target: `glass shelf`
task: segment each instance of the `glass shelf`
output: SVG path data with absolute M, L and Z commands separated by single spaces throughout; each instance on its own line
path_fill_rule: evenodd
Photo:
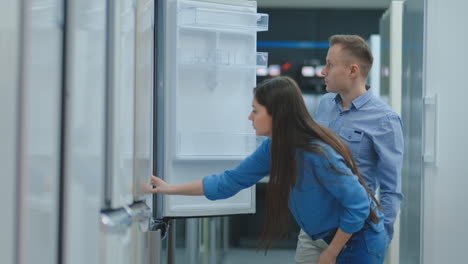
M 254 151 L 256 147 L 256 134 L 230 133 L 196 132 L 198 133 L 180 133 L 177 139 L 177 145 L 176 160 L 182 161 L 195 160 L 242 160 Z
M 192 27 L 207 28 L 224 31 L 225 30 L 234 30 L 257 31 L 268 31 L 268 14 L 254 13 L 231 11 L 219 9 L 193 7 L 191 8 L 185 8 L 180 10 L 179 15 L 179 26 L 184 27 Z
M 267 67 L 268 63 L 268 53 L 264 52 L 258 52 L 254 55 L 249 54 L 245 54 L 223 50 L 215 50 L 208 52 L 202 53 L 195 50 L 185 50 L 179 49 L 179 65 L 186 66 L 213 66 L 247 68 L 262 68 Z

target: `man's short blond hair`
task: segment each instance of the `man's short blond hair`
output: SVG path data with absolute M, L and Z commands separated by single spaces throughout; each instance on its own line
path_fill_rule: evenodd
M 340 45 L 344 53 L 359 60 L 359 66 L 362 74 L 364 78 L 366 78 L 372 66 L 373 62 L 373 58 L 372 53 L 370 49 L 365 40 L 361 37 L 357 35 L 332 35 L 329 40 L 330 47 L 334 45 Z

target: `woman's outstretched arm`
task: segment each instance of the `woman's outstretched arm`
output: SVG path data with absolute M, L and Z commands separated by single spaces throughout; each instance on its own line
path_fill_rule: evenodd
M 150 182 L 150 187 L 148 191 L 151 193 L 169 194 L 184 195 L 204 195 L 203 184 L 201 180 L 199 180 L 192 182 L 174 185 L 170 185 L 161 179 L 155 176 L 152 176 Z M 151 186 L 154 187 L 155 188 L 151 188 Z

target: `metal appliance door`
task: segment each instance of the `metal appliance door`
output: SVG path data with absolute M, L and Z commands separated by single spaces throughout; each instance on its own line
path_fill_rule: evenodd
M 132 218 L 127 207 L 126 208 L 114 209 L 101 212 L 101 232 L 99 244 L 100 246 L 100 263 L 105 264 L 128 264 L 132 263 L 132 242 L 133 244 L 131 233 Z
M 158 251 L 154 244 L 151 243 L 151 236 L 155 236 L 155 232 L 150 231 L 150 222 L 152 211 L 150 207 L 143 202 L 138 202 L 133 204 L 129 207 L 129 211 L 132 218 L 131 229 L 132 253 L 132 263 L 137 264 L 142 264 L 155 263 L 150 261 L 152 253 L 151 251 Z
M 154 11 L 154 1 L 150 0 L 137 0 L 136 35 L 136 60 L 135 113 L 134 150 L 134 201 L 143 201 L 147 196 L 144 192 L 143 186 L 148 183 L 152 172 L 152 154 L 153 108 L 153 94 L 154 86 L 153 82 L 154 66 Z
M 16 243 L 14 243 L 17 237 L 16 230 L 18 219 L 18 209 L 15 201 L 19 196 L 17 189 L 19 174 L 18 175 L 19 147 L 18 141 L 19 135 L 19 122 L 20 118 L 19 109 L 19 98 L 20 94 L 19 77 L 20 72 L 18 59 L 20 56 L 20 34 L 21 30 L 19 17 L 20 11 L 20 1 L 11 1 L 3 4 L 0 10 L 0 16 L 2 20 L 0 27 L 0 56 L 3 60 L 0 60 L 0 129 L 1 133 L 0 142 L 0 165 L 2 177 L 2 183 L 0 186 L 0 199 L 3 203 L 2 216 L 0 219 L 0 248 L 0 263 L 17 263 L 15 256 Z
M 65 141 L 64 152 L 65 163 L 64 174 L 63 241 L 64 248 L 61 263 L 80 263 L 99 264 L 99 241 L 100 227 L 98 219 L 100 215 L 105 169 L 105 127 L 106 57 L 106 0 L 74 0 L 68 2 L 67 6 L 66 75 L 65 83 L 67 88 L 66 107 Z
M 21 92 L 20 105 L 21 109 L 20 126 L 20 145 L 19 208 L 20 212 L 19 217 L 18 263 L 30 263 L 47 264 L 56 262 L 59 250 L 59 246 L 57 238 L 59 233 L 60 187 L 61 145 L 62 93 L 63 13 L 63 1 L 57 0 L 45 0 L 43 1 L 23 1 L 22 6 L 23 10 L 21 19 L 23 23 L 22 33 Z
M 104 207 L 111 208 L 119 208 L 126 205 L 130 205 L 133 201 L 134 135 L 134 130 L 135 74 L 135 24 L 136 4 L 135 0 L 117 0 L 115 1 L 109 1 L 109 17 L 108 21 L 109 41 L 107 46 L 108 52 L 108 92 L 107 96 L 108 100 L 107 132 L 107 150 L 108 156 L 107 171 L 105 185 Z

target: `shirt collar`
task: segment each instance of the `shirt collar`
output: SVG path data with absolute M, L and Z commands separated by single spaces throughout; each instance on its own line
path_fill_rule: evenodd
M 354 100 L 353 99 L 352 103 L 355 107 L 358 110 L 370 100 L 372 96 L 373 95 L 371 91 L 368 90 L 363 94 Z
M 361 95 L 357 98 L 352 101 L 352 105 L 358 110 L 370 100 L 372 96 L 372 92 L 368 90 L 363 94 Z M 333 102 L 334 100 L 337 104 L 342 102 L 342 100 L 341 96 L 337 93 L 333 98 Z

